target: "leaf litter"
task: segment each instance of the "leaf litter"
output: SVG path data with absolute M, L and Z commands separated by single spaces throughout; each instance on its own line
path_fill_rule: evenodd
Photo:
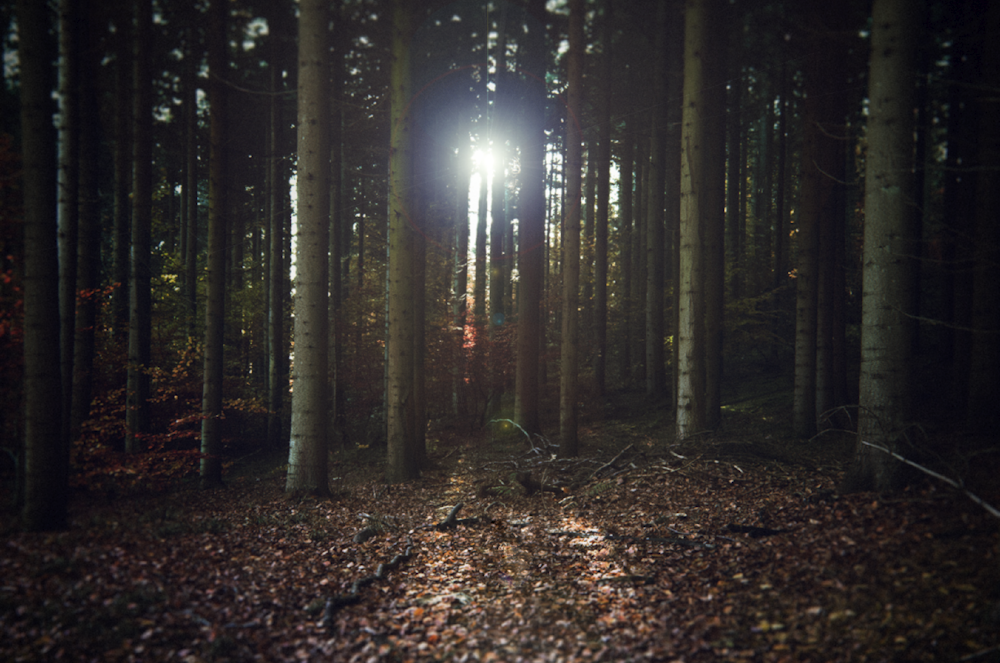
M 0 568 L 0 660 L 190 661 L 593 661 L 886 661 L 1000 661 L 1000 539 L 996 519 L 949 488 L 924 481 L 896 496 L 836 495 L 837 469 L 751 457 L 711 441 L 666 449 L 647 436 L 610 427 L 588 431 L 582 458 L 564 462 L 515 438 L 474 444 L 438 441 L 435 467 L 413 485 L 384 486 L 373 471 L 326 499 L 284 495 L 281 470 L 233 477 L 224 490 L 205 492 L 191 488 L 110 500 L 86 493 L 77 496 L 69 531 L 50 534 L 17 533 L 5 515 Z M 341 463 L 333 474 L 358 476 L 357 468 Z

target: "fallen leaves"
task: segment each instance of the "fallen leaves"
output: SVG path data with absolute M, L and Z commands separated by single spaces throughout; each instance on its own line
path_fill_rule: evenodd
M 995 523 L 959 497 L 929 490 L 913 499 L 884 500 L 832 495 L 832 479 L 785 467 L 778 478 L 765 466 L 685 460 L 683 475 L 668 458 L 577 490 L 572 501 L 548 494 L 476 498 L 477 478 L 383 490 L 361 483 L 332 502 L 284 497 L 279 476 L 234 482 L 222 492 L 186 491 L 114 504 L 79 503 L 71 530 L 57 535 L 7 534 L 0 557 L 0 660 L 66 659 L 232 661 L 257 660 L 624 660 L 950 660 L 999 646 L 1000 541 Z M 460 500 L 470 512 L 490 514 L 440 529 L 425 524 L 439 522 Z M 372 537 L 354 543 L 361 511 L 366 525 L 384 523 Z M 338 595 L 357 598 L 333 611 L 324 609 Z M 410 546 L 413 558 L 398 558 Z

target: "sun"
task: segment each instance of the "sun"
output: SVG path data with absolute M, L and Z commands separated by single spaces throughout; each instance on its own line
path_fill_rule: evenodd
M 491 177 L 495 166 L 492 150 L 475 149 L 472 154 L 472 161 L 473 167 L 481 173 L 485 172 L 487 177 Z

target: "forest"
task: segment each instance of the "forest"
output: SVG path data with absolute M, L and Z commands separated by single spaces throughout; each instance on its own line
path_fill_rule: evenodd
M 604 0 L 20 0 L 0 6 L 4 75 L 0 107 L 0 655 L 7 660 L 901 660 L 1000 661 L 1000 181 L 1000 3 L 983 0 L 660 0 L 651 3 Z

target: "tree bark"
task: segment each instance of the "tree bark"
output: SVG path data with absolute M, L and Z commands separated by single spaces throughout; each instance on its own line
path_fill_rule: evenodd
M 581 117 L 584 49 L 584 0 L 570 0 L 567 101 L 567 151 L 566 168 L 567 192 L 564 213 L 564 230 L 562 276 L 563 294 L 560 384 L 560 433 L 559 456 L 572 457 L 579 454 L 577 414 L 579 313 L 580 237 L 582 134 L 579 122 Z
M 59 44 L 58 87 L 59 113 L 58 120 L 58 221 L 60 339 L 63 427 L 62 434 L 67 445 L 71 444 L 71 426 L 73 358 L 76 326 L 78 237 L 78 194 L 80 166 L 79 129 L 79 103 L 80 23 L 79 0 L 59 0 L 58 38 Z
M 189 316 L 188 333 L 190 337 L 194 338 L 197 318 L 197 248 L 198 226 L 198 195 L 197 134 L 198 130 L 197 113 L 197 61 L 200 57 L 200 49 L 196 38 L 199 13 L 193 3 L 188 11 L 187 42 L 184 58 L 184 94 L 183 109 L 185 152 L 184 183 L 185 199 L 186 243 L 183 249 L 184 263 L 184 291 Z
M 604 14 L 601 20 L 603 50 L 600 61 L 601 75 L 605 85 L 600 99 L 599 142 L 596 164 L 597 174 L 597 206 L 595 224 L 594 279 L 595 389 L 598 396 L 603 396 L 606 389 L 608 291 L 608 247 L 610 197 L 611 134 L 612 56 L 612 39 L 613 3 L 609 0 L 604 0 L 603 5 Z
M 913 129 L 915 26 L 919 23 L 913 2 L 905 0 L 874 0 L 869 85 L 868 147 L 866 161 L 861 350 L 860 409 L 855 457 L 844 482 L 847 489 L 888 491 L 900 486 L 899 463 L 889 455 L 861 443 L 868 442 L 896 451 L 910 416 L 911 395 L 909 381 L 911 325 L 916 324 L 907 311 L 915 284 L 913 232 L 914 193 Z
M 711 419 L 706 396 L 709 343 L 706 334 L 706 309 L 713 281 L 706 277 L 706 255 L 713 245 L 713 236 L 719 232 L 720 212 L 716 209 L 723 201 L 714 169 L 723 167 L 716 152 L 724 134 L 721 122 L 722 97 L 715 88 L 719 88 L 716 57 L 719 45 L 713 42 L 714 31 L 720 22 L 721 14 L 718 0 L 687 0 L 685 11 L 684 95 L 682 129 L 680 249 L 680 281 L 678 285 L 678 354 L 677 439 L 686 439 L 707 429 Z
M 115 45 L 116 49 L 114 119 L 115 125 L 113 219 L 113 280 L 116 285 L 112 298 L 113 326 L 117 337 L 124 337 L 128 322 L 129 241 L 130 233 L 130 194 L 132 183 L 132 51 L 133 45 L 132 2 L 120 2 L 115 11 L 116 31 Z
M 150 366 L 152 322 L 151 279 L 153 155 L 152 122 L 153 102 L 151 57 L 152 12 L 151 0 L 135 0 L 135 26 L 133 60 L 133 149 L 132 224 L 129 301 L 128 370 L 126 392 L 126 452 L 142 451 L 141 435 L 149 431 L 150 419 L 150 378 L 148 372 Z
M 92 400 L 94 353 L 99 300 L 97 292 L 100 275 L 100 218 L 98 181 L 100 141 L 97 129 L 100 121 L 96 86 L 91 81 L 83 80 L 80 87 L 80 155 L 78 202 L 79 216 L 78 227 L 77 290 L 80 295 L 77 313 L 72 384 L 73 393 L 70 415 L 70 442 L 76 439 L 83 421 L 88 418 Z M 94 26 L 94 6 L 92 2 L 81 2 L 81 11 L 81 61 L 87 70 L 96 70 L 99 61 L 98 40 Z
M 387 339 L 387 416 L 388 453 L 386 479 L 389 483 L 400 483 L 419 477 L 419 467 L 414 456 L 415 404 L 413 390 L 414 363 L 413 350 L 413 229 L 408 216 L 412 183 L 412 129 L 408 106 L 411 99 L 411 63 L 409 49 L 411 26 L 410 9 L 404 0 L 392 0 L 392 61 L 390 77 L 391 131 L 390 159 L 389 264 Z
M 659 398 L 666 394 L 666 381 L 664 348 L 665 332 L 663 291 L 665 280 L 664 249 L 665 245 L 665 183 L 667 92 L 666 72 L 668 16 L 669 2 L 662 2 L 658 5 L 656 38 L 653 67 L 654 105 L 652 112 L 646 217 L 646 274 L 647 278 L 645 308 L 646 313 L 645 354 L 646 395 L 651 398 Z
M 519 268 L 517 350 L 515 385 L 515 420 L 528 434 L 541 432 L 539 368 L 541 324 L 541 299 L 543 282 L 545 239 L 545 197 L 544 130 L 546 91 L 545 86 L 545 37 L 541 30 L 542 22 L 531 23 L 526 40 L 523 65 L 525 69 L 524 82 L 526 86 L 525 133 L 521 167 L 521 195 Z M 543 0 L 533 0 L 527 10 L 538 22 L 544 18 L 545 9 Z
M 52 124 L 53 54 L 48 39 L 50 20 L 46 4 L 32 0 L 19 0 L 17 7 L 21 85 L 20 96 L 21 110 L 25 261 L 23 278 L 24 307 L 25 490 L 22 520 L 28 531 L 58 530 L 66 525 L 69 455 L 61 434 L 61 410 L 51 406 L 60 396 L 59 325 L 57 239 L 57 179 L 56 136 Z
M 995 2 L 990 2 L 986 17 L 985 34 L 990 37 L 984 42 L 980 68 L 983 91 L 978 100 L 979 125 L 978 172 L 976 176 L 975 243 L 973 274 L 971 359 L 970 364 L 966 421 L 976 431 L 995 431 L 1000 423 L 997 400 L 1000 389 L 1000 290 L 997 285 L 1000 280 L 1000 225 L 997 221 L 997 210 L 1000 205 L 996 165 L 1000 160 L 1000 133 L 996 121 L 1000 103 L 995 91 L 986 93 L 1000 77 L 1000 46 L 995 38 L 1000 25 L 1000 9 Z
M 226 153 L 227 95 L 223 78 L 225 70 L 227 41 L 227 2 L 223 0 L 212 0 L 208 12 L 207 40 L 209 70 L 208 97 L 210 108 L 208 241 L 207 250 L 207 300 L 205 310 L 205 321 L 201 444 L 202 458 L 200 468 L 201 485 L 207 489 L 222 483 L 221 426 L 223 395 L 225 291 L 226 281 L 226 221 L 229 215 L 226 186 L 228 162 Z
M 296 259 L 294 314 L 294 367 L 288 471 L 285 488 L 287 492 L 306 491 L 320 495 L 329 493 L 327 446 L 328 407 L 329 255 L 330 229 L 329 225 L 330 195 L 329 9 L 327 0 L 301 0 L 299 22 L 297 141 L 298 145 Z

